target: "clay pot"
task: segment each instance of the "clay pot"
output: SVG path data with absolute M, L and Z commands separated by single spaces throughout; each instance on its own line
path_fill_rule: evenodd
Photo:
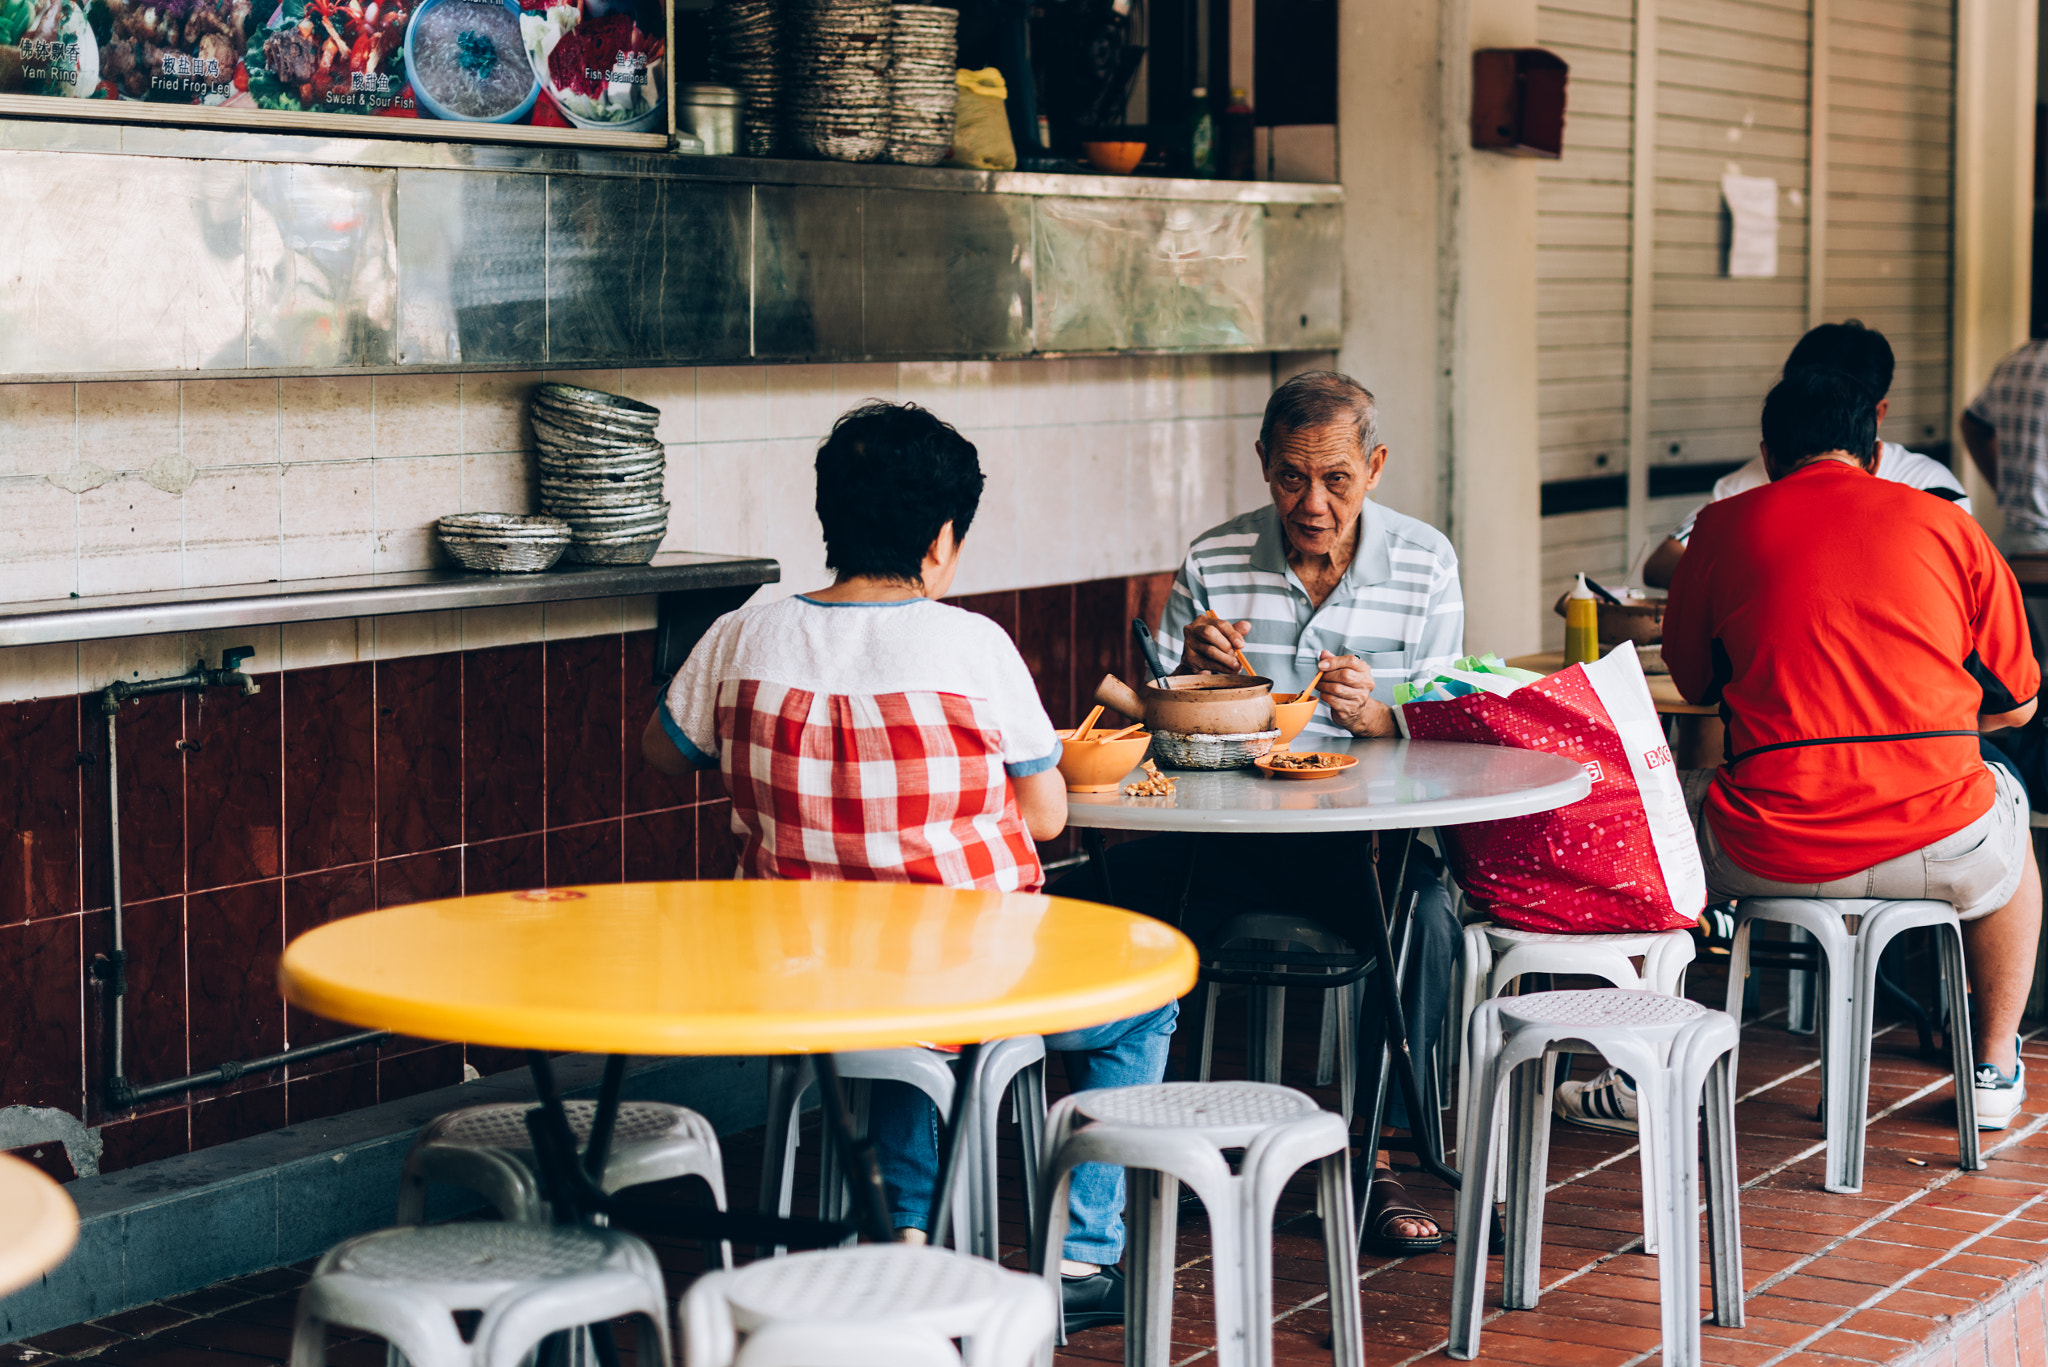
M 1275 710 L 1271 695 L 1272 681 L 1263 677 L 1242 675 L 1198 674 L 1169 676 L 1133 689 L 1113 676 L 1105 676 L 1096 692 L 1095 700 L 1144 722 L 1149 730 L 1191 735 L 1232 735 L 1264 732 L 1275 729 Z

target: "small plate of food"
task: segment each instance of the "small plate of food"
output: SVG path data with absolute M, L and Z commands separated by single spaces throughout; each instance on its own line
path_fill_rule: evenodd
M 1330 752 L 1295 752 L 1281 751 L 1267 754 L 1254 760 L 1254 765 L 1271 777 L 1280 779 L 1305 780 L 1331 777 L 1356 765 L 1358 761 L 1355 756 Z

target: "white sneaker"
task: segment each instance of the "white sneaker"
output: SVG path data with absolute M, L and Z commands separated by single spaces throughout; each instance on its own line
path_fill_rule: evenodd
M 1610 1067 L 1588 1081 L 1567 1081 L 1558 1085 L 1554 1093 L 1553 1109 L 1557 1117 L 1585 1127 L 1630 1134 L 1638 1133 L 1636 1091 L 1618 1070 Z
M 1994 1064 L 1979 1063 L 1975 1071 L 1973 1088 L 1977 1123 L 1979 1130 L 2001 1130 L 2007 1127 L 2026 1101 L 2024 1059 L 2017 1059 L 2012 1075 L 2004 1075 Z

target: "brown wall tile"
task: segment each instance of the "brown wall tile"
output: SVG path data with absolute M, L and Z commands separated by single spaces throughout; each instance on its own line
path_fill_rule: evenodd
M 0 1106 L 23 1104 L 55 1107 L 76 1114 L 80 1109 L 81 920 L 76 916 L 0 927 L 0 1042 Z
M 621 813 L 624 751 L 623 700 L 623 638 L 614 635 L 550 642 L 545 647 L 547 770 L 546 820 L 549 827 L 568 826 L 615 817 Z M 633 757 L 639 762 L 636 732 Z
M 462 1080 L 463 1046 L 459 1044 L 441 1044 L 425 1049 L 416 1049 L 379 1059 L 379 1102 L 386 1102 L 457 1084 Z
M 1015 590 L 964 596 L 949 601 L 955 606 L 987 616 L 998 623 L 1014 640 L 1017 636 L 1019 620 L 1019 595 Z
M 607 820 L 551 830 L 546 835 L 546 883 L 551 886 L 616 883 L 622 880 L 622 837 L 620 820 Z
M 376 855 L 376 718 L 374 665 L 360 663 L 286 672 L 277 681 L 283 705 L 285 858 L 286 871 L 296 873 L 361 863 Z
M 185 892 L 186 808 L 184 785 L 184 695 L 172 694 L 140 698 L 122 705 L 117 726 L 124 900 L 140 901 Z M 82 772 L 87 800 L 82 800 L 85 907 L 111 906 L 111 865 L 109 857 L 104 725 L 84 727 L 84 750 L 93 760 Z
M 288 1123 L 295 1125 L 321 1119 L 377 1104 L 377 1061 L 372 1050 L 356 1050 L 340 1057 L 352 1060 L 345 1065 L 301 1076 L 302 1065 L 292 1065 L 290 1078 L 285 1085 Z M 312 1060 L 316 1065 L 327 1060 Z
M 376 907 L 375 865 L 366 863 L 284 879 L 283 902 L 284 929 L 283 942 L 287 944 L 308 930 Z M 287 1047 L 295 1047 L 341 1036 L 357 1029 L 286 1005 L 284 1012 Z
M 544 829 L 544 771 L 543 646 L 532 644 L 466 653 L 463 666 L 464 840 L 475 843 Z
M 462 839 L 462 767 L 463 679 L 462 656 L 453 653 L 377 662 L 375 666 L 378 857 L 382 858 L 457 845 Z
M 194 1151 L 281 1128 L 287 1123 L 286 1086 L 280 1082 L 194 1103 L 191 1109 L 191 1141 Z
M 130 1084 L 164 1081 L 190 1073 L 188 1047 L 185 898 L 173 897 L 124 905 L 123 926 L 127 955 L 127 991 L 124 997 L 124 1070 Z M 106 1038 L 110 1007 L 110 985 L 88 976 L 85 983 L 86 1005 L 87 1073 L 96 1105 L 109 1062 Z M 111 911 L 88 912 L 82 924 L 87 967 L 112 949 Z
M 181 1106 L 152 1114 L 108 1124 L 101 1129 L 102 1148 L 100 1171 L 105 1174 L 189 1152 L 189 1109 Z
M 187 712 L 186 783 L 188 889 L 195 891 L 277 877 L 282 871 L 282 772 L 281 691 L 273 678 L 252 698 L 219 688 L 193 697 Z
M 546 886 L 545 836 L 535 834 L 502 840 L 476 843 L 464 847 L 464 896 Z
M 276 986 L 276 970 L 283 943 L 283 879 L 274 879 L 194 894 L 187 902 L 190 1033 L 192 1064 L 201 1071 L 224 1061 L 245 1059 L 284 1047 L 283 1003 Z
M 75 696 L 0 705 L 0 752 L 8 761 L 0 770 L 0 923 L 63 915 L 79 909 L 79 831 L 81 792 L 79 753 L 79 701 Z
M 643 729 L 663 698 L 663 688 L 652 680 L 654 632 L 644 631 L 624 635 L 624 711 L 622 728 L 624 749 L 624 811 L 629 814 L 687 805 L 697 800 L 697 780 L 693 774 L 670 778 L 642 760 L 640 747 Z
M 379 860 L 376 866 L 377 906 L 382 907 L 461 896 L 462 891 L 462 852 L 459 846 L 392 859 Z
M 626 817 L 624 824 L 624 879 L 629 882 L 685 880 L 697 877 L 697 817 L 694 808 L 677 808 L 665 811 Z
M 1070 584 L 1021 591 L 1018 596 L 1018 624 L 1015 634 L 1018 647 L 1038 686 L 1042 701 L 1056 728 L 1075 726 L 1079 721 L 1073 675 L 1074 589 Z
M 704 803 L 693 809 L 696 814 L 697 877 L 704 879 L 726 879 L 734 876 L 738 868 L 741 838 L 732 831 L 731 803 L 722 797 L 714 801 Z

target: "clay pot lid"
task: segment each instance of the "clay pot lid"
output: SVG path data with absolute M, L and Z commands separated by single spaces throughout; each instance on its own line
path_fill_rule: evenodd
M 1269 694 L 1274 681 L 1261 676 L 1205 673 L 1192 675 L 1171 675 L 1143 685 L 1140 692 L 1168 696 L 1177 700 L 1226 702 L 1239 701 Z

